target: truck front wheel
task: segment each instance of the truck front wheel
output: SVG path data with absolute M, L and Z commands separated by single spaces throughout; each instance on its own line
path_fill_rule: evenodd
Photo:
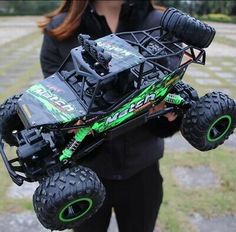
M 12 145 L 16 146 L 18 145 L 16 140 L 12 133 L 15 130 L 20 130 L 24 129 L 24 128 L 23 124 L 19 117 L 17 113 L 17 103 L 20 97 L 20 95 L 16 95 L 6 100 L 0 107 L 0 133 L 2 137 L 3 140 L 7 143 L 12 146 Z
M 63 230 L 77 227 L 84 221 L 92 216 L 101 206 L 105 198 L 105 188 L 95 173 L 91 169 L 81 166 L 80 166 L 69 169 L 65 169 L 64 171 L 57 173 L 53 176 L 48 178 L 40 183 L 40 185 L 35 192 L 33 198 L 34 209 L 39 220 L 44 227 L 51 230 Z

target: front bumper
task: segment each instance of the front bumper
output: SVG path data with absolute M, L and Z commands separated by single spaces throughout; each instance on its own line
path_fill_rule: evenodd
M 13 164 L 19 163 L 19 162 L 18 158 L 12 159 L 13 160 L 8 160 L 7 156 L 4 150 L 4 143 L 2 142 L 2 138 L 0 138 L 0 154 L 7 170 L 10 176 L 14 183 L 21 187 L 25 179 L 27 182 L 27 178 L 17 173 L 18 172 L 23 172 L 22 170 L 22 166 L 14 166 Z

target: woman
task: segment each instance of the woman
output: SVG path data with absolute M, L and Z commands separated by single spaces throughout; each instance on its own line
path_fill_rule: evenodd
M 81 161 L 83 166 L 88 166 L 96 172 L 102 181 L 106 189 L 106 198 L 104 204 L 95 215 L 74 231 L 85 232 L 106 232 L 108 227 L 113 207 L 114 208 L 120 232 L 153 232 L 163 195 L 162 184 L 162 178 L 160 173 L 158 160 L 163 156 L 164 144 L 162 137 L 171 136 L 178 130 L 182 119 L 173 114 L 169 114 L 159 119 L 150 121 L 146 124 L 131 130 L 114 139 L 104 143 L 85 159 Z M 151 28 L 160 24 L 161 12 L 155 11 L 150 1 L 127 0 L 113 1 L 87 1 L 65 0 L 57 10 L 47 16 L 46 20 L 39 25 L 44 30 L 44 38 L 41 53 L 41 64 L 43 73 L 46 78 L 57 70 L 72 48 L 78 46 L 77 37 L 78 33 L 89 34 L 93 40 L 115 32 L 131 31 Z M 161 108 L 158 105 L 153 111 Z

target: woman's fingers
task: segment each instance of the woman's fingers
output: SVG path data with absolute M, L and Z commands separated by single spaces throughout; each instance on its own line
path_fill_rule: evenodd
M 153 107 L 149 110 L 149 114 L 152 114 L 157 112 L 167 107 L 164 101 L 159 104 Z M 168 120 L 170 122 L 174 121 L 177 117 L 178 116 L 175 112 L 171 112 L 164 115 L 164 118 L 165 116 Z
M 82 120 L 78 120 L 74 125 L 74 126 L 81 125 L 83 123 Z M 71 129 L 73 130 L 69 130 L 68 133 L 75 133 L 80 129 Z
M 166 107 L 165 102 L 161 102 L 161 103 L 153 107 L 149 110 L 149 114 L 152 114 L 158 112 L 160 110 L 164 109 Z
M 164 115 L 168 120 L 170 122 L 174 121 L 177 117 L 178 115 L 176 113 L 172 112 L 170 113 L 168 113 Z

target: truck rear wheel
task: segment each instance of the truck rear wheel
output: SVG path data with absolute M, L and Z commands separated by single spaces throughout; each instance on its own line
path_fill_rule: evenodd
M 193 146 L 199 150 L 204 151 L 210 150 L 215 148 L 224 143 L 224 142 L 233 132 L 236 126 L 236 105 L 235 101 L 227 96 L 227 95 L 220 92 L 213 92 L 209 93 L 202 97 L 188 110 L 184 116 L 181 128 L 181 132 L 185 139 Z

